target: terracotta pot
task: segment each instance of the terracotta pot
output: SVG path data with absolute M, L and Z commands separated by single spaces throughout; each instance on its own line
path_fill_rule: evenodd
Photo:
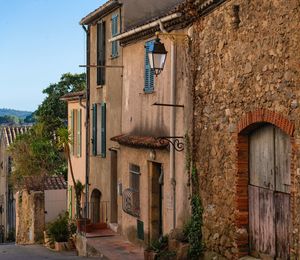
M 90 224 L 91 222 L 91 220 L 86 218 L 82 218 L 80 219 L 76 219 L 77 229 L 80 232 L 86 232 L 86 226 Z
M 63 251 L 68 250 L 68 242 L 56 242 L 55 240 L 55 250 L 58 251 Z
M 144 260 L 155 260 L 156 254 L 154 251 L 148 250 L 144 250 Z

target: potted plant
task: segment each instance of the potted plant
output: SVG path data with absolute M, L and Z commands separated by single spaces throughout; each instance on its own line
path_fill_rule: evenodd
M 55 246 L 55 250 L 58 251 L 62 251 L 68 249 L 68 243 L 70 236 L 70 230 L 68 220 L 68 214 L 63 214 L 65 215 L 60 214 L 57 219 L 52 222 L 48 224 L 47 229 L 45 233 L 46 233 L 51 242 L 48 241 L 48 245 L 54 244 Z

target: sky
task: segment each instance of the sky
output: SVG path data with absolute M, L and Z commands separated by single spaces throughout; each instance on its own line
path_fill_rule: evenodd
M 79 68 L 79 65 L 85 64 L 85 54 L 86 42 L 85 33 L 79 22 L 83 17 L 103 4 L 105 0 L 0 0 L 0 108 L 9 108 L 30 111 L 35 111 L 44 98 L 42 92 L 49 84 L 58 82 L 62 74 L 69 72 L 72 73 L 80 73 L 85 72 L 85 68 Z

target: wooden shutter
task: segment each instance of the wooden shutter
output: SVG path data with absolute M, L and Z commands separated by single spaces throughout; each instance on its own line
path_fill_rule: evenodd
M 113 17 L 112 15 L 112 25 L 111 23 L 112 27 L 111 29 L 112 31 L 112 37 L 116 36 L 118 33 L 118 15 L 114 15 Z M 112 57 L 114 57 L 118 56 L 118 43 L 117 41 L 113 41 L 112 44 Z
M 74 109 L 72 109 L 71 112 L 71 126 L 70 124 L 71 130 L 70 128 L 71 132 L 71 154 L 74 155 Z
M 105 22 L 102 22 L 97 24 L 97 65 L 100 66 L 105 66 L 105 44 L 106 40 L 105 33 Z M 101 68 L 97 68 L 97 85 L 104 85 L 105 83 L 105 67 L 99 67 Z
M 81 143 L 82 135 L 82 110 L 80 109 L 78 110 L 77 111 L 77 156 L 80 157 L 81 157 L 81 149 L 82 141 Z
M 145 69 L 144 76 L 145 74 L 144 83 L 144 92 L 148 93 L 152 93 L 154 89 L 154 73 L 151 69 L 148 56 L 149 50 L 150 45 L 152 41 L 147 41 L 145 45 Z
M 101 153 L 102 157 L 106 157 L 106 103 L 102 103 L 101 108 Z
M 97 154 L 97 104 L 93 104 L 92 107 L 92 153 L 95 157 Z

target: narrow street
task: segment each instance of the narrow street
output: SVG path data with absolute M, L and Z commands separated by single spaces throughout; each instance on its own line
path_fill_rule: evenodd
M 1 244 L 0 247 L 0 259 L 3 260 L 26 260 L 28 259 L 33 260 L 52 259 L 57 260 L 68 259 L 72 260 L 76 260 L 87 259 L 85 258 L 76 256 L 76 252 L 75 251 L 69 252 L 58 252 L 52 251 L 46 248 L 41 245 L 32 245 L 24 246 L 12 244 Z

